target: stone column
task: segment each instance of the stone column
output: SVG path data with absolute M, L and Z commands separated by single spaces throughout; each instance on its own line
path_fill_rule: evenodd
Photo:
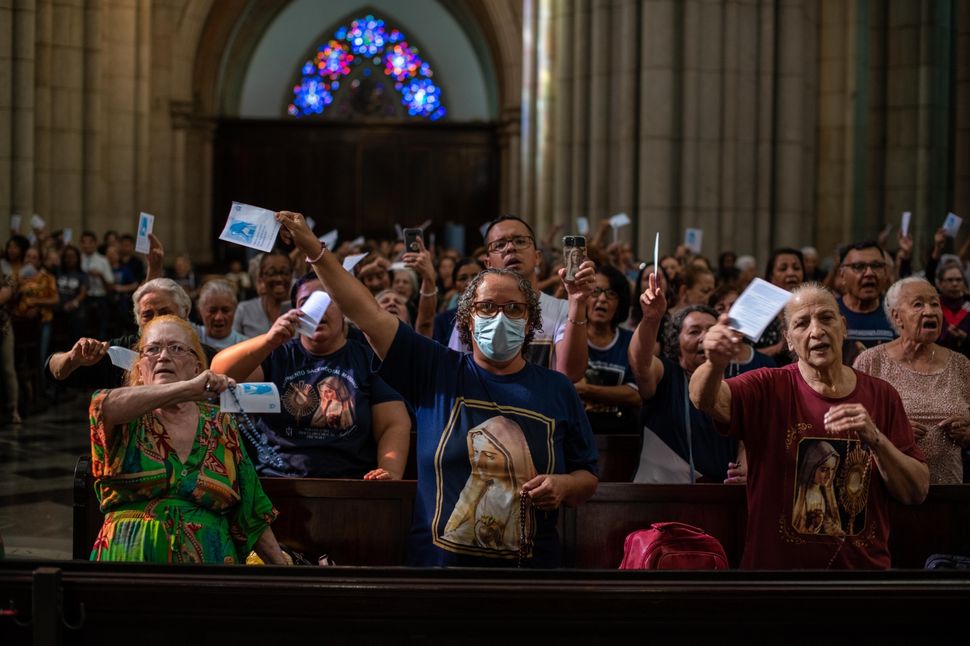
M 13 23 L 13 0 L 0 0 L 0 236 L 6 239 L 8 222 L 7 218 L 12 212 L 12 188 L 11 184 L 12 160 L 12 144 L 13 96 L 12 85 L 14 38 Z
M 12 97 L 11 152 L 12 161 L 11 184 L 11 211 L 18 212 L 27 219 L 34 211 L 34 174 L 35 44 L 36 6 L 34 0 L 15 0 L 13 10 L 13 57 L 11 75 Z M 28 227 L 25 221 L 24 230 Z

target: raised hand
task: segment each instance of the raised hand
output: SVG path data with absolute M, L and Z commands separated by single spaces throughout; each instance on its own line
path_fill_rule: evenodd
M 659 285 L 656 273 L 652 271 L 648 278 L 648 287 L 641 295 L 639 300 L 644 320 L 650 323 L 658 324 L 667 310 L 667 303 L 664 291 Z
M 298 309 L 291 309 L 276 319 L 267 334 L 267 338 L 269 342 L 273 347 L 277 347 L 290 340 L 296 335 L 298 318 L 303 313 Z
M 210 370 L 205 370 L 186 383 L 187 389 L 187 401 L 206 401 L 213 402 L 218 400 L 220 394 L 231 386 L 235 388 L 235 381 L 222 374 L 216 373 Z
M 420 276 L 432 282 L 435 282 L 435 272 L 430 253 L 425 246 L 423 238 L 418 238 L 417 241 L 419 248 L 419 252 L 407 252 L 403 254 L 402 260 L 407 267 L 414 270 Z
M 72 366 L 77 367 L 96 365 L 106 354 L 109 346 L 107 342 L 102 342 L 91 338 L 81 337 L 74 345 L 68 353 L 68 360 Z
M 287 211 L 281 211 L 276 214 L 276 218 L 282 225 L 280 233 L 285 242 L 291 242 L 310 259 L 315 258 L 319 255 L 322 244 L 309 228 L 303 215 L 299 213 Z
M 581 263 L 575 274 L 575 280 L 571 281 L 565 281 L 566 271 L 565 267 L 558 269 L 558 274 L 561 279 L 567 295 L 567 299 L 576 301 L 580 303 L 585 303 L 591 295 L 594 283 L 595 269 L 595 263 L 591 260 L 587 260 Z
M 729 316 L 724 312 L 719 318 L 717 324 L 708 329 L 704 337 L 703 346 L 706 357 L 712 364 L 722 370 L 736 357 L 742 346 L 742 335 L 728 326 Z

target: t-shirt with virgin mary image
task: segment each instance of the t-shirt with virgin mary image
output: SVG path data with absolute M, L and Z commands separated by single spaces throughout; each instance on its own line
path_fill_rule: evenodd
M 273 351 L 261 364 L 265 380 L 276 384 L 281 397 L 281 413 L 261 415 L 256 426 L 258 437 L 252 439 L 243 422 L 240 427 L 259 476 L 358 478 L 377 467 L 377 448 L 372 429 L 371 405 L 398 400 L 402 398 L 371 370 L 372 350 L 360 342 L 349 340 L 337 352 L 322 356 L 313 355 L 304 348 L 299 338 L 294 338 Z
M 520 492 L 522 485 L 539 474 L 562 474 L 584 469 L 597 475 L 597 449 L 583 406 L 572 384 L 563 375 L 530 363 L 514 374 L 496 375 L 478 367 L 471 354 L 453 351 L 401 324 L 379 373 L 413 405 L 417 421 L 417 456 L 418 485 L 408 557 L 408 565 L 429 566 L 516 567 L 521 547 L 524 567 L 559 567 L 562 555 L 556 527 L 558 512 L 538 510 L 527 504 L 523 517 Z
M 923 461 L 899 395 L 889 383 L 856 371 L 857 385 L 849 395 L 839 398 L 823 397 L 806 383 L 795 363 L 783 368 L 756 370 L 726 381 L 731 391 L 731 425 L 716 424 L 717 428 L 743 441 L 748 455 L 747 495 L 748 515 L 746 542 L 741 568 L 757 569 L 883 569 L 891 567 L 889 547 L 889 493 L 871 451 L 854 432 L 826 430 L 823 417 L 830 408 L 845 403 L 862 403 L 880 432 L 904 454 Z

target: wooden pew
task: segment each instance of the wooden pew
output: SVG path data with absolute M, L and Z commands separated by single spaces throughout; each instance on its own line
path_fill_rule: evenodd
M 278 539 L 312 559 L 327 553 L 341 565 L 370 566 L 403 564 L 416 487 L 416 481 L 374 482 L 344 480 L 264 478 L 263 487 L 281 514 L 273 529 Z M 560 514 L 560 533 L 563 540 L 564 566 L 582 569 L 616 569 L 622 557 L 623 540 L 629 532 L 660 521 L 681 521 L 704 528 L 722 542 L 732 567 L 739 563 L 744 542 L 746 515 L 745 487 L 736 485 L 654 485 L 603 482 L 594 497 L 577 509 L 564 508 Z M 966 485 L 932 486 L 925 504 L 912 507 L 892 504 L 891 549 L 894 567 L 920 568 L 931 553 L 958 553 L 970 544 L 970 486 Z M 75 479 L 74 558 L 86 559 L 102 521 L 91 484 L 88 457 L 80 458 Z

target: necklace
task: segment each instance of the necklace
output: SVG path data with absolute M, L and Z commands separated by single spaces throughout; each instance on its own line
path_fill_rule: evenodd
M 531 542 L 529 539 L 527 517 L 531 500 L 528 494 L 524 492 L 520 492 L 519 517 L 519 546 L 517 558 L 517 567 L 521 568 L 530 555 L 531 549 Z
M 267 436 L 258 432 L 250 417 L 244 412 L 235 391 L 235 386 L 230 386 L 228 390 L 239 410 L 235 415 L 243 423 L 238 426 L 242 433 L 256 451 L 258 460 L 263 464 L 270 465 L 281 471 L 286 465 L 277 447 L 269 444 Z
M 920 358 L 917 356 L 917 352 L 914 352 L 911 358 L 907 359 L 905 351 L 901 349 L 901 356 L 900 360 L 905 363 L 913 367 Z M 936 346 L 934 345 L 931 350 L 927 363 L 931 364 L 935 361 Z

